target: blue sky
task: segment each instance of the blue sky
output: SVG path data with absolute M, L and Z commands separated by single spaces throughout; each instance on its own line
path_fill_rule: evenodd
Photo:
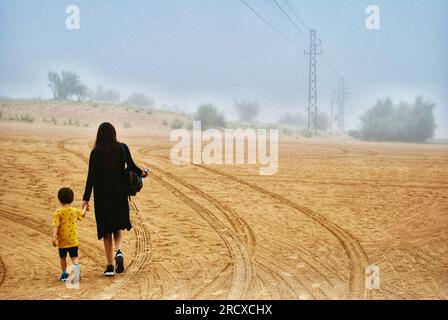
M 305 115 L 308 85 L 308 58 L 301 49 L 291 45 L 262 22 L 239 0 L 91 1 L 64 1 L 0 0 L 0 94 L 21 97 L 51 97 L 46 82 L 46 75 L 49 70 L 72 70 L 77 72 L 88 85 L 94 87 L 98 84 L 117 89 L 124 95 L 132 91 L 142 91 L 154 99 L 159 106 L 165 105 L 192 112 L 200 102 L 213 102 L 230 117 L 234 117 L 233 99 L 257 100 L 262 107 L 261 120 L 275 121 L 282 113 L 298 111 Z M 448 42 L 446 38 L 448 27 L 448 0 L 288 0 L 310 27 L 315 28 L 323 44 L 324 57 L 318 57 L 318 107 L 327 112 L 339 77 L 343 76 L 350 92 L 347 102 L 347 128 L 356 128 L 359 123 L 359 116 L 379 98 L 389 96 L 396 100 L 411 100 L 418 95 L 423 95 L 437 104 L 436 114 L 439 137 L 448 137 Z M 300 46 L 308 47 L 307 40 L 287 19 L 271 0 L 245 0 L 278 29 Z M 65 7 L 71 4 L 79 5 L 81 13 L 81 30 L 71 31 L 65 28 Z M 381 8 L 381 30 L 371 32 L 365 28 L 366 8 L 371 3 Z M 286 10 L 285 1 L 277 0 Z

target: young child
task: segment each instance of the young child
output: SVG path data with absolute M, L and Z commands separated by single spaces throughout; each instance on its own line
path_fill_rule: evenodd
M 69 254 L 75 269 L 76 267 L 79 272 L 78 245 L 79 245 L 78 234 L 77 222 L 83 219 L 86 213 L 79 210 L 71 206 L 74 198 L 74 192 L 69 188 L 61 188 L 58 193 L 58 198 L 62 206 L 54 212 L 52 225 L 53 227 L 53 238 L 52 243 L 54 247 L 58 247 L 59 250 L 60 262 L 62 273 L 60 277 L 60 281 L 66 281 L 68 277 L 66 255 Z

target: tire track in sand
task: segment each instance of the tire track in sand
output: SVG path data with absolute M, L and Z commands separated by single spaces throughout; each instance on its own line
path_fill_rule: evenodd
M 105 288 L 105 292 L 97 297 L 99 299 L 111 299 L 119 293 L 123 287 L 127 285 L 132 279 L 136 277 L 147 263 L 149 263 L 151 256 L 151 244 L 149 232 L 144 224 L 141 216 L 136 212 L 130 216 L 133 227 L 136 237 L 136 253 L 134 258 L 126 269 L 123 275 L 120 279 L 115 281 L 109 286 Z M 66 148 L 65 145 L 69 140 L 77 140 L 73 138 L 74 139 L 67 139 L 58 141 L 57 146 L 59 150 L 70 153 L 81 159 L 84 163 L 88 165 L 89 159 L 84 155 L 79 152 Z M 143 297 L 147 296 L 149 292 L 144 292 Z
M 152 172 L 151 177 L 165 187 L 202 217 L 215 231 L 221 238 L 224 242 L 231 256 L 233 267 L 233 274 L 231 287 L 226 298 L 234 300 L 241 299 L 242 295 L 246 292 L 250 284 L 252 277 L 253 269 L 251 257 L 245 245 L 241 241 L 235 232 L 220 221 L 211 211 L 188 196 L 175 186 L 167 181 L 156 173 Z
M 240 235 L 240 241 L 244 241 L 248 251 L 249 251 L 251 260 L 250 262 L 262 267 L 266 271 L 270 273 L 275 277 L 280 278 L 284 281 L 281 270 L 278 265 L 280 262 L 284 264 L 283 260 L 277 260 L 277 263 L 273 263 L 268 259 L 263 259 L 263 266 L 261 261 L 262 257 L 262 252 L 257 253 L 258 257 L 252 262 L 255 252 L 255 235 L 250 227 L 233 209 L 217 200 L 209 194 L 205 192 L 165 170 L 164 170 L 157 166 L 141 161 L 144 164 L 155 169 L 159 172 L 187 188 L 212 203 L 219 211 L 223 213 L 237 234 Z M 304 289 L 305 289 L 310 297 L 315 297 L 312 291 L 313 291 L 304 281 L 298 279 L 292 279 L 299 284 Z M 308 265 L 320 276 L 331 285 L 326 276 L 306 261 L 303 262 Z M 143 148 L 137 151 L 144 155 L 151 155 L 147 152 L 147 148 Z M 292 289 L 293 295 L 294 293 L 298 299 L 299 295 Z M 254 269 L 252 264 L 251 267 L 251 273 L 254 274 Z M 249 278 L 248 284 L 249 286 L 251 280 Z M 324 292 L 322 296 L 327 296 Z M 161 156 L 162 158 L 167 159 L 166 157 Z M 291 288 L 288 283 L 287 286 Z
M 345 230 L 318 214 L 303 206 L 298 205 L 287 199 L 277 194 L 273 193 L 258 186 L 240 179 L 234 176 L 206 166 L 193 164 L 195 166 L 212 173 L 220 175 L 235 182 L 245 185 L 251 189 L 274 198 L 286 205 L 306 215 L 330 232 L 338 241 L 342 246 L 349 260 L 350 268 L 348 298 L 353 299 L 362 298 L 366 299 L 370 296 L 370 292 L 365 287 L 365 268 L 368 264 L 368 258 L 358 240 Z M 143 148 L 138 151 L 143 154 L 152 156 L 166 160 L 169 160 L 169 157 L 162 155 L 156 155 L 149 153 L 148 148 Z M 332 284 L 325 275 L 317 270 L 311 263 L 305 263 L 308 265 L 321 276 L 330 284 Z M 300 282 L 300 283 L 310 294 L 310 290 Z M 152 165 L 156 169 L 160 171 L 161 169 Z M 276 273 L 272 269 L 271 273 Z M 271 268 L 277 266 L 271 265 Z
M 3 283 L 5 279 L 6 275 L 6 267 L 0 255 L 0 288 Z
M 41 234 L 50 238 L 49 232 L 47 232 L 48 226 L 41 223 L 37 221 L 32 218 L 23 216 L 14 210 L 9 207 L 7 211 L 2 207 L 0 205 L 0 217 L 7 219 L 14 223 L 24 226 Z M 88 258 L 93 262 L 99 266 L 103 265 L 102 264 L 97 257 L 98 251 L 92 243 L 86 241 L 81 250 L 85 255 Z
M 160 168 L 160 167 L 148 164 L 141 160 L 141 162 L 179 183 L 210 202 L 225 216 L 231 225 L 239 239 L 243 243 L 246 248 L 242 248 L 248 251 L 250 258 L 246 257 L 246 268 L 250 268 L 250 275 L 247 276 L 246 282 L 246 286 L 240 294 L 241 297 L 249 287 L 255 273 L 253 265 L 261 266 L 264 270 L 285 283 L 287 288 L 291 291 L 295 298 L 299 298 L 300 296 L 282 275 L 282 271 L 279 265 L 285 263 L 279 258 L 276 263 L 272 263 L 272 259 L 264 259 L 265 255 L 261 252 L 257 252 L 257 257 L 253 259 L 255 252 L 255 236 L 249 225 L 232 209 L 226 205 L 221 203 L 209 194 L 201 190 L 195 186 L 181 179 L 167 171 Z M 315 297 L 310 287 L 301 280 L 297 279 L 290 279 L 295 281 L 299 286 L 306 290 L 310 297 Z M 326 279 L 324 275 L 320 274 L 324 279 Z
M 349 260 L 350 268 L 349 286 L 348 299 L 369 299 L 370 293 L 365 287 L 365 269 L 369 264 L 368 258 L 363 248 L 357 239 L 347 231 L 324 217 L 308 208 L 293 202 L 276 193 L 269 191 L 254 184 L 243 180 L 234 176 L 212 168 L 201 165 L 194 165 L 203 169 L 221 176 L 248 187 L 279 201 L 284 204 L 309 217 L 319 224 L 335 236 L 342 246 Z
M 232 258 L 233 270 L 232 284 L 228 294 L 228 299 L 240 299 L 247 291 L 252 281 L 254 271 L 252 257 L 255 247 L 255 238 L 252 229 L 232 210 L 228 207 L 220 203 L 208 194 L 204 192 L 167 171 L 143 161 L 139 161 L 147 166 L 155 169 L 159 172 L 166 178 L 172 180 L 200 196 L 209 202 L 225 216 L 232 228 L 229 228 L 225 225 L 209 210 L 194 200 L 156 173 L 152 172 L 150 176 L 163 185 L 198 214 L 211 226 L 224 242 Z M 138 150 L 139 153 L 146 148 Z

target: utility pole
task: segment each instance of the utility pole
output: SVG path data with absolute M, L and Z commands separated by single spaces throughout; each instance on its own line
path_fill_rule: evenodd
M 341 86 L 342 82 L 340 80 L 338 88 L 338 129 L 340 133 L 342 130 L 342 101 L 341 96 L 342 98 L 341 91 Z
M 342 101 L 341 96 L 342 98 L 341 91 L 341 86 L 342 82 L 340 79 L 338 86 L 338 131 L 341 132 L 342 130 Z
M 317 55 L 322 53 L 321 48 L 318 53 L 317 48 L 321 46 L 320 41 L 317 44 L 316 34 L 316 30 L 310 30 L 310 45 L 309 52 L 305 52 L 305 54 L 309 55 L 309 84 L 308 107 L 308 133 L 316 135 L 317 133 L 317 75 L 316 71 L 317 67 Z
M 337 90 L 338 99 L 337 97 L 338 111 L 337 115 L 338 125 L 338 130 L 342 133 L 344 132 L 345 128 L 345 104 L 348 93 L 348 89 L 345 85 L 345 83 L 344 79 L 341 79 L 339 83 L 338 92 Z
M 340 131 L 343 133 L 345 129 L 345 106 L 346 100 L 348 93 L 348 89 L 345 85 L 345 83 L 344 79 L 342 79 L 341 90 L 341 122 Z
M 331 106 L 330 119 L 330 132 L 334 131 L 333 130 L 334 114 L 334 104 L 335 102 L 332 98 L 331 102 Z

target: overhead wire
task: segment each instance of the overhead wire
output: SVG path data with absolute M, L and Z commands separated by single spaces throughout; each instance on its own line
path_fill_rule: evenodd
M 252 7 L 244 0 L 240 0 L 247 8 L 261 20 L 274 31 L 280 36 L 294 46 L 302 49 L 305 50 L 305 48 L 299 44 L 293 41 L 285 35 L 279 30 L 274 26 L 257 11 Z
M 301 34 L 305 36 L 305 38 L 309 39 L 309 37 L 294 21 L 286 12 L 281 6 L 278 2 L 277 0 L 273 0 L 273 1 L 275 4 L 284 15 L 294 26 Z

